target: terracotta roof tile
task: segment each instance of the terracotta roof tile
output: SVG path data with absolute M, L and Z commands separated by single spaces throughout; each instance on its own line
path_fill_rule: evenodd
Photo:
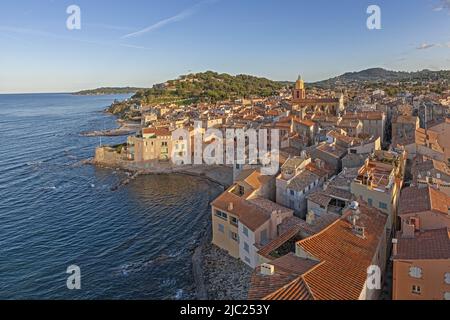
M 300 276 L 318 264 L 318 262 L 300 258 L 291 253 L 286 255 L 271 262 L 271 263 L 275 268 L 275 273 L 272 275 L 262 275 L 260 271 L 260 267 L 257 267 L 253 273 L 251 280 L 251 285 L 248 296 L 249 300 L 257 300 L 267 298 L 269 297 L 277 291 L 289 285 Z M 298 287 L 297 290 L 299 290 L 295 295 L 299 295 L 299 291 L 303 292 L 303 288 Z
M 234 215 L 246 226 L 251 230 L 254 231 L 262 225 L 269 220 L 270 216 L 268 214 L 265 210 L 238 196 L 228 191 L 226 191 L 223 193 L 211 203 L 212 206 L 222 211 L 227 212 Z M 230 206 L 231 202 L 233 204 L 231 210 Z
M 304 277 L 300 277 L 295 280 L 286 286 L 276 291 L 270 295 L 264 298 L 264 300 L 313 300 L 311 293 L 308 287 L 303 278 Z
M 351 213 L 350 209 L 337 221 L 321 232 L 311 237 L 298 242 L 298 246 L 323 263 L 322 263 L 302 276 L 308 286 L 314 299 L 321 300 L 358 300 L 362 291 L 367 277 L 367 268 L 371 263 L 381 239 L 386 236 L 384 232 L 387 220 L 387 216 L 378 210 L 361 203 L 358 223 L 365 226 L 365 237 L 363 238 L 353 233 L 351 224 L 348 219 Z
M 437 190 L 430 186 L 426 188 L 410 187 L 403 189 L 401 193 L 399 207 L 399 213 L 400 215 L 413 213 L 418 212 L 422 212 L 431 210 L 442 213 L 446 215 L 448 214 L 448 210 L 450 206 L 450 198 L 444 193 Z
M 400 237 L 398 240 L 397 249 L 397 255 L 394 256 L 394 259 L 414 260 L 418 259 L 422 260 L 427 259 L 450 259 L 450 230 L 446 228 L 424 231 L 415 234 L 414 238 L 404 238 Z

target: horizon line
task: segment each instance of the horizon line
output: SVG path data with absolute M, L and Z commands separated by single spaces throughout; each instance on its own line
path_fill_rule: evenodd
M 151 86 L 147 87 L 137 86 L 132 85 L 118 86 L 104 85 L 100 85 L 94 88 L 90 88 L 72 91 L 47 91 L 25 92 L 1 92 L 0 90 L 0 95 L 27 94 L 72 94 L 87 90 L 94 90 L 104 88 L 120 88 L 135 87 L 143 89 L 150 89 L 153 85 L 166 82 L 175 79 L 169 79 L 162 82 L 154 82 Z M 426 71 L 437 72 L 450 71 L 450 69 L 445 69 L 433 70 L 425 68 L 421 69 L 416 69 L 413 71 L 400 70 L 392 69 L 388 69 L 381 67 L 370 67 L 354 71 L 349 71 L 323 79 L 315 81 L 309 82 L 304 82 L 307 84 L 312 84 L 320 82 L 329 80 L 343 75 L 349 73 L 356 73 L 373 69 L 382 69 L 386 71 L 401 72 L 410 73 Z M 203 70 L 205 71 L 192 72 L 181 74 L 176 78 L 178 78 L 184 75 L 195 74 L 209 72 L 215 72 L 219 74 L 228 74 L 233 76 L 242 75 L 247 75 L 256 77 L 260 78 L 264 78 L 272 81 L 281 82 L 295 82 L 295 80 L 274 80 L 268 77 L 264 76 L 255 75 L 242 73 L 234 73 L 222 72 L 211 70 Z

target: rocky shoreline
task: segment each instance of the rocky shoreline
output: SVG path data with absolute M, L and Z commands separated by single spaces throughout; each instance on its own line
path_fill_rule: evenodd
M 135 135 L 140 129 L 140 123 L 130 122 L 124 121 L 118 118 L 117 122 L 119 126 L 118 128 L 112 129 L 102 130 L 98 130 L 82 132 L 80 134 L 81 136 L 90 137 L 97 137 L 102 136 L 107 137 L 122 136 Z
M 246 300 L 251 276 L 253 270 L 241 261 L 233 258 L 224 251 L 220 249 L 211 243 L 212 237 L 210 216 L 208 216 L 209 222 L 200 239 L 199 244 L 192 254 L 192 272 L 194 280 L 195 298 L 199 300 Z M 196 166 L 173 168 L 158 168 L 146 169 L 122 168 L 96 163 L 92 160 L 86 160 L 83 164 L 90 164 L 105 168 L 124 171 L 128 173 L 127 178 L 111 188 L 114 192 L 140 175 L 153 175 L 176 174 L 198 177 L 220 185 L 225 189 L 231 185 L 233 175 L 232 168 L 223 166 Z
M 202 247 L 202 259 L 201 263 L 204 277 L 204 284 L 206 288 L 208 299 L 215 300 L 246 300 L 249 288 L 251 276 L 253 271 L 251 268 L 241 261 L 233 258 L 224 251 L 220 249 L 209 241 Z

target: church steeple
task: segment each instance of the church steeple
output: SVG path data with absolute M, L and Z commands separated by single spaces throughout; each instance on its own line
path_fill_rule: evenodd
M 296 82 L 295 89 L 298 90 L 304 90 L 304 82 L 300 74 L 298 77 L 298 80 Z
M 306 96 L 304 82 L 301 76 L 299 75 L 295 85 L 295 87 L 293 91 L 293 95 L 294 101 L 302 100 L 306 98 Z

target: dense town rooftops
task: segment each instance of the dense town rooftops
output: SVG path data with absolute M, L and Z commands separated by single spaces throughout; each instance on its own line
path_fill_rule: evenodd
M 258 251 L 258 254 L 270 260 L 275 259 L 270 255 L 287 242 L 295 238 L 302 239 L 298 236 L 303 235 L 302 237 L 311 236 L 321 231 L 335 221 L 341 217 L 335 214 L 324 214 L 314 218 L 309 223 L 304 220 L 294 216 L 284 219 L 282 223 L 278 226 L 279 236 L 274 239 L 264 246 Z
M 339 98 L 305 98 L 307 99 L 296 100 L 294 104 L 302 106 L 303 105 L 322 104 L 328 104 L 326 103 L 332 104 L 341 102 Z
M 405 124 L 409 124 L 416 125 L 416 124 L 419 120 L 419 118 L 415 116 L 411 116 L 401 115 L 397 117 L 395 121 L 397 123 Z
M 389 191 L 396 182 L 396 176 L 402 159 L 402 155 L 393 151 L 388 151 L 378 150 L 368 158 L 365 163 L 358 171 L 358 175 L 354 181 L 367 186 L 374 190 L 382 192 Z
M 384 114 L 383 112 L 373 111 L 368 111 L 364 112 L 352 113 L 347 113 L 341 117 L 344 119 L 354 119 L 363 120 L 382 120 L 384 116 Z
M 332 199 L 339 199 L 345 201 L 350 201 L 352 198 L 352 193 L 349 191 L 337 188 L 333 186 L 327 186 L 325 190 L 319 190 L 310 194 L 307 198 L 311 201 L 322 206 L 328 206 Z
M 292 254 L 270 262 L 274 267 L 274 277 L 262 274 L 260 268 L 256 269 L 252 277 L 249 293 L 249 299 L 292 299 L 301 300 L 305 299 L 324 300 L 358 300 L 363 292 L 367 277 L 367 269 L 373 262 L 380 244 L 386 237 L 386 230 L 387 216 L 380 211 L 361 202 L 357 212 L 352 209 L 347 209 L 341 218 L 335 221 L 318 233 L 297 243 L 298 250 L 306 253 L 309 258 L 302 257 Z M 362 236 L 356 233 L 350 218 L 356 214 L 359 218 L 356 223 L 364 227 L 364 232 Z M 286 266 L 288 260 L 290 268 Z
M 413 237 L 400 237 L 397 240 L 397 254 L 394 255 L 394 259 L 411 260 L 420 260 L 443 259 L 450 259 L 450 230 L 447 228 L 440 228 L 442 229 L 429 230 L 415 233 Z
M 154 136 L 158 137 L 161 136 L 171 136 L 171 132 L 166 128 L 143 128 L 142 131 L 143 135 Z
M 266 175 L 262 175 L 259 170 L 251 169 L 245 169 L 236 177 L 236 181 L 240 183 L 243 183 L 250 187 L 251 189 L 255 190 L 259 189 L 262 185 L 266 183 L 270 180 L 272 179 L 271 176 Z
M 438 140 L 438 133 L 434 132 L 435 131 L 426 130 L 422 128 L 420 128 L 416 130 L 415 139 L 415 143 L 418 145 L 425 146 L 430 148 L 435 151 L 442 153 L 445 152 L 443 148 L 440 144 Z
M 296 191 L 302 191 L 317 180 L 323 178 L 327 176 L 328 172 L 320 169 L 311 164 L 310 164 L 305 167 L 305 170 L 302 171 L 289 181 L 287 187 L 288 189 Z
M 317 150 L 319 150 L 335 158 L 339 159 L 343 157 L 347 152 L 347 149 L 334 143 L 333 144 L 323 143 L 317 147 Z
M 301 119 L 296 117 L 292 120 L 296 123 L 302 125 L 306 127 L 313 127 L 315 126 L 315 122 L 314 122 L 310 120 Z

